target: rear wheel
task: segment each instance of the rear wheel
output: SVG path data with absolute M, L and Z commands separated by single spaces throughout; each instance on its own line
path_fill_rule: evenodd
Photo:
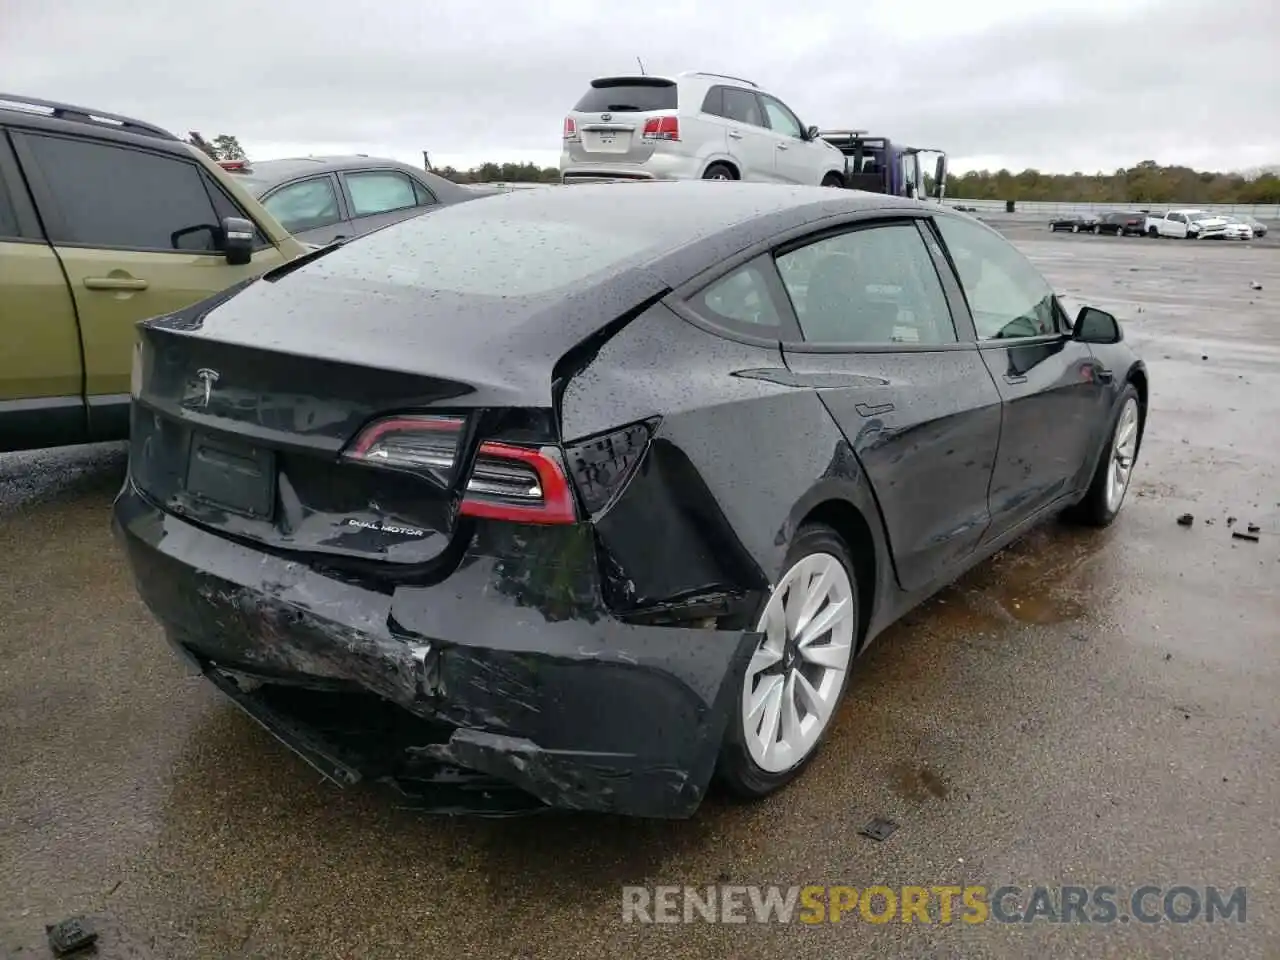
M 821 182 L 821 186 L 826 187 L 831 187 L 840 188 L 844 186 L 843 178 L 839 174 L 832 172 L 824 176 Z
M 811 759 L 827 731 L 844 692 L 858 636 L 859 612 L 857 584 L 846 544 L 834 531 L 824 525 L 806 525 L 798 531 L 784 561 L 784 572 L 762 607 L 756 629 L 763 635 L 741 679 L 736 711 L 731 715 L 717 770 L 718 777 L 732 793 L 748 798 L 764 796 L 794 779 Z
M 1157 239 L 1159 235 L 1157 228 L 1153 227 L 1149 228 L 1148 227 L 1147 236 L 1153 239 Z
M 714 180 L 734 180 L 738 179 L 733 170 L 728 165 L 721 163 L 712 163 L 703 174 L 703 179 Z
M 1080 229 L 1078 224 L 1073 224 L 1071 227 L 1071 233 L 1078 233 Z
M 1123 505 L 1136 459 L 1141 430 L 1141 416 L 1136 388 L 1129 383 L 1122 392 L 1118 406 L 1119 410 L 1106 448 L 1100 459 L 1085 497 L 1067 514 L 1070 519 L 1090 526 L 1105 527 L 1113 522 Z

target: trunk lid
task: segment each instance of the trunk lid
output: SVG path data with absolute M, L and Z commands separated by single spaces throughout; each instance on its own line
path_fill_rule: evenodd
M 631 306 L 636 289 L 663 287 L 652 277 L 620 296 L 588 285 L 571 295 L 553 286 L 545 270 L 504 278 L 500 265 L 478 280 L 471 261 L 451 272 L 441 255 L 425 273 L 387 265 L 377 254 L 380 245 L 396 244 L 392 231 L 427 229 L 408 221 L 308 263 L 252 283 L 235 293 L 141 325 L 136 356 L 129 473 L 140 490 L 163 508 L 219 532 L 307 560 L 410 565 L 416 569 L 450 557 L 465 476 L 482 438 L 551 445 L 558 440 L 552 409 L 552 382 L 557 361 L 570 349 Z M 404 414 L 450 418 L 453 467 L 412 473 L 353 461 L 344 452 L 375 420 Z M 503 290 L 505 295 L 478 293 L 465 284 Z M 577 259 L 571 268 L 584 274 L 592 267 Z M 492 232 L 483 238 L 487 246 L 503 246 Z
M 598 78 L 569 113 L 565 131 L 565 146 L 572 160 L 579 163 L 602 162 L 636 164 L 645 163 L 665 140 L 644 137 L 645 123 L 653 118 L 678 116 L 678 89 L 675 81 L 657 76 Z

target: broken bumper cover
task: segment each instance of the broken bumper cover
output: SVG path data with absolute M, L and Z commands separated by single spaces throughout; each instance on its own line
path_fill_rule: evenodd
M 115 503 L 114 523 L 142 598 L 183 656 L 276 736 L 337 783 L 383 778 L 397 783 L 470 785 L 483 792 L 495 784 L 517 789 L 549 807 L 652 817 L 687 817 L 697 810 L 712 776 L 728 717 L 736 710 L 736 680 L 755 643 L 751 632 L 624 624 L 600 608 L 594 615 L 557 619 L 513 594 L 509 581 L 521 573 L 510 560 L 469 553 L 448 580 L 433 586 L 399 586 L 389 593 L 333 579 L 306 566 L 221 537 L 158 509 L 128 482 Z M 398 715 L 407 723 L 339 730 L 332 723 L 346 708 L 299 712 L 287 704 L 287 691 L 312 690 L 317 697 L 357 694 Z M 444 799 L 437 807 L 467 813 L 454 799 Z

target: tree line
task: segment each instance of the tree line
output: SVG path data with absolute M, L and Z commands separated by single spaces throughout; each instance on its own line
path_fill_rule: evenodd
M 1028 169 L 1015 173 L 1005 169 L 948 175 L 946 195 L 954 199 L 1155 204 L 1173 203 L 1280 204 L 1280 168 L 1272 167 L 1250 173 L 1198 171 L 1186 166 L 1162 166 L 1150 160 L 1112 172 L 1057 174 Z M 528 163 L 505 163 L 487 162 L 462 171 L 451 166 L 431 168 L 433 172 L 457 183 L 550 183 L 560 181 L 559 169 Z M 187 141 L 217 160 L 247 159 L 235 135 L 220 134 L 210 141 L 193 131 Z

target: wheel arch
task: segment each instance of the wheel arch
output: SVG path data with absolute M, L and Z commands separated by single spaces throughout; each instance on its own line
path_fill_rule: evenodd
M 811 524 L 821 524 L 835 531 L 847 546 L 854 569 L 858 593 L 859 615 L 857 649 L 865 647 L 868 628 L 871 622 L 872 611 L 876 604 L 878 562 L 876 554 L 876 541 L 869 523 L 859 508 L 847 499 L 838 496 L 820 501 L 806 511 L 797 524 L 796 529 Z
M 705 178 L 706 174 L 711 167 L 717 165 L 721 165 L 727 167 L 733 174 L 736 179 L 741 180 L 742 178 L 741 170 L 737 163 L 728 157 L 717 156 L 713 156 L 704 162 L 701 176 Z

